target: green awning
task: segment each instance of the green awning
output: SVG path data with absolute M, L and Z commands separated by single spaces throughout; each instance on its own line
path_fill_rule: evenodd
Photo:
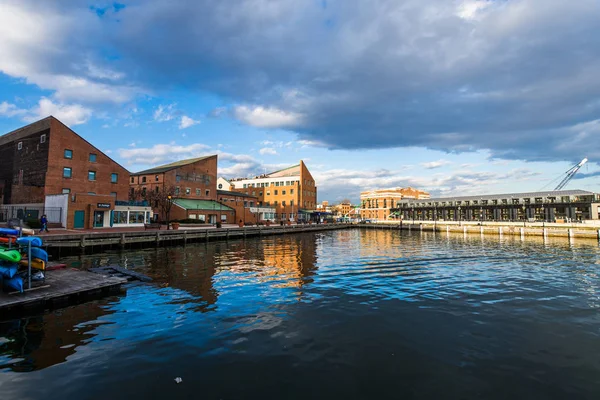
M 188 210 L 192 210 L 225 211 L 234 211 L 232 208 L 220 203 L 216 201 L 208 200 L 182 199 L 178 198 L 173 200 L 174 204 L 184 209 Z

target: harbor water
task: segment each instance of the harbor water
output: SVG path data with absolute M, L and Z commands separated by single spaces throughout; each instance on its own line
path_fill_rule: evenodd
M 154 282 L 127 285 L 123 294 L 19 319 L 7 320 L 0 316 L 0 398 L 4 400 L 49 399 L 389 399 L 600 399 L 600 250 L 597 242 L 549 241 L 511 237 L 449 235 L 440 233 L 358 229 L 206 243 L 177 247 L 112 252 L 63 259 L 70 267 L 83 268 L 116 264 L 150 276 Z

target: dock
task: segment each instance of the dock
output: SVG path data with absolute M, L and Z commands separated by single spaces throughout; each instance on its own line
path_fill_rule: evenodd
M 345 229 L 356 227 L 348 224 L 325 223 L 327 224 L 312 224 L 284 225 L 220 228 L 182 228 L 178 230 L 158 230 L 119 232 L 99 229 L 93 232 L 73 232 L 62 234 L 54 234 L 43 237 L 45 247 L 50 254 L 57 256 L 74 253 L 90 253 L 102 251 L 109 248 L 135 248 L 182 244 L 197 242 L 220 240 L 241 239 L 249 237 L 291 234 L 309 232 Z
M 59 269 L 51 271 L 46 271 L 46 277 L 45 282 L 38 282 L 38 286 L 27 290 L 23 293 L 10 293 L 0 292 L 0 315 L 5 316 L 15 313 L 23 314 L 23 313 L 51 308 L 58 308 L 119 292 L 121 285 L 128 281 L 124 278 L 100 275 L 95 273 L 73 269 Z

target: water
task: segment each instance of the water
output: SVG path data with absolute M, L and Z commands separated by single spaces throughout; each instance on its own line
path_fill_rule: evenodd
M 373 398 L 438 399 L 600 399 L 600 251 L 596 242 L 573 245 L 562 239 L 549 245 L 540 240 L 522 242 L 517 238 L 436 235 L 429 233 L 354 230 L 193 245 L 184 247 L 108 253 L 65 260 L 73 266 L 85 267 L 118 263 L 154 277 L 153 285 L 131 284 L 124 294 L 25 319 L 0 322 L 0 399 L 126 399 L 149 398 L 196 399 L 369 399 Z

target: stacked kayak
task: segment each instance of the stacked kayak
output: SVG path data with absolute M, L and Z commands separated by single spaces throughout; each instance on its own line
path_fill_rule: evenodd
M 24 287 L 24 277 L 26 281 L 30 272 L 29 268 L 40 270 L 37 274 L 32 274 L 32 280 L 36 277 L 43 276 L 48 260 L 48 254 L 42 247 L 42 241 L 39 237 L 31 236 L 26 236 L 18 237 L 20 233 L 26 233 L 16 229 L 0 228 L 0 279 L 2 287 L 7 291 L 16 290 L 23 293 Z

